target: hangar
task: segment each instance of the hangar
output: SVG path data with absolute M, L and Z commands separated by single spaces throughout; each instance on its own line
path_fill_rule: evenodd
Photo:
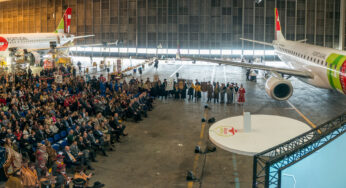
M 342 175 L 346 166 L 342 147 L 345 143 L 346 117 L 346 32 L 346 0 L 0 0 L 0 140 L 0 186 L 11 187 L 35 186 L 116 187 L 321 187 L 345 187 Z

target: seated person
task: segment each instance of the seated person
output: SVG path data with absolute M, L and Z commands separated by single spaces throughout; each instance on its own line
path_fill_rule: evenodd
M 81 162 L 82 161 L 78 160 L 77 159 L 72 153 L 70 150 L 70 147 L 69 146 L 65 146 L 65 150 L 63 152 L 64 160 L 65 164 L 67 164 L 69 166 L 74 165 L 72 166 L 76 166 L 81 165 Z
M 70 146 L 75 139 L 75 137 L 74 130 L 71 129 L 68 134 L 67 139 L 68 146 L 69 144 Z
M 79 186 L 88 187 L 88 182 L 91 178 L 92 177 L 92 173 L 91 173 L 88 175 L 85 174 L 82 167 L 80 166 L 79 165 L 76 169 L 76 171 L 74 175 L 73 180 L 74 184 L 76 185 L 78 184 Z
M 25 159 L 24 158 L 22 165 L 22 167 L 20 171 L 21 173 L 21 177 L 22 183 L 24 187 L 37 187 L 39 184 L 38 176 L 36 171 L 35 168 L 35 164 L 31 162 L 29 166 L 29 160 Z
M 70 150 L 72 154 L 75 158 L 76 160 L 80 161 L 81 165 L 86 165 L 88 169 L 92 170 L 94 169 L 90 166 L 89 159 L 89 152 L 82 152 L 79 148 L 77 143 L 77 139 L 76 141 L 75 139 L 70 147 Z
M 97 139 L 96 138 L 94 135 L 94 133 L 91 129 L 88 131 L 88 135 L 87 137 L 89 141 L 90 141 L 92 146 L 95 151 L 97 150 L 101 150 L 104 156 L 108 156 L 107 155 L 102 144 L 102 142 L 101 142 Z
M 116 140 L 119 141 L 120 135 L 125 136 L 129 135 L 125 133 L 124 132 L 124 131 L 126 127 L 126 126 L 120 123 L 119 124 L 118 113 L 115 113 L 113 117 L 111 117 L 111 120 L 109 122 L 110 127 L 113 129 L 112 132 L 114 135 L 115 133 Z

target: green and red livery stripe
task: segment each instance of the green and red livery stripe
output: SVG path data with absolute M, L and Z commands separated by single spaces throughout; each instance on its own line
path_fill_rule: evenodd
M 346 94 L 346 56 L 333 53 L 332 54 L 328 56 L 327 61 L 328 65 L 327 74 L 329 82 L 332 88 L 344 94 Z

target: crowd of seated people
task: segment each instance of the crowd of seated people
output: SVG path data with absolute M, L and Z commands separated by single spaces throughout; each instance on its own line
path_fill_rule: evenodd
M 112 79 L 107 80 L 102 75 L 93 77 L 87 81 L 81 76 L 67 73 L 75 68 L 64 68 L 47 71 L 43 71 L 38 75 L 33 76 L 31 70 L 20 75 L 1 76 L 0 95 L 0 181 L 6 181 L 6 187 L 36 187 L 40 184 L 55 184 L 55 187 L 63 187 L 71 182 L 82 183 L 85 187 L 93 174 L 86 175 L 85 170 L 93 170 L 90 162 L 96 162 L 96 156 L 100 154 L 107 156 L 108 150 L 114 150 L 114 142 L 121 142 L 122 137 L 127 136 L 123 122 L 132 119 L 136 122 L 142 120 L 153 107 L 153 101 L 149 93 L 150 87 L 133 78 L 129 82 Z M 55 71 L 64 75 L 63 83 L 56 83 L 53 76 Z M 65 171 L 76 171 L 75 177 L 69 177 Z M 96 182 L 93 187 L 103 187 L 102 183 Z

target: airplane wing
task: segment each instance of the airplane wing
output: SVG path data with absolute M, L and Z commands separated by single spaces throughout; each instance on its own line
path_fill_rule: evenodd
M 94 37 L 96 35 L 85 35 L 83 36 L 76 36 L 70 37 L 74 39 L 86 38 L 90 37 Z
M 101 47 L 105 46 L 108 47 L 106 46 L 116 45 L 116 46 L 118 45 L 118 41 L 110 43 L 105 43 L 89 44 L 78 45 L 74 45 L 72 44 L 74 43 L 69 43 L 62 46 L 55 47 L 54 49 L 65 49 L 75 47 L 95 47 L 99 46 Z M 52 50 L 52 48 L 39 48 L 35 49 L 31 49 L 30 51 L 37 51 Z M 70 44 L 71 44 L 73 45 L 69 45 Z
M 304 71 L 294 70 L 296 69 L 282 68 L 274 67 L 258 64 L 243 63 L 239 62 L 223 60 L 216 59 L 198 58 L 193 58 L 193 60 L 201 61 L 206 62 L 210 62 L 215 63 L 228 65 L 246 68 L 262 70 L 273 72 L 290 75 L 298 77 L 307 78 L 313 78 L 313 76 L 310 72 Z
M 72 46 L 67 46 L 70 47 L 89 47 L 104 46 L 109 46 L 113 45 L 117 46 L 118 44 L 118 40 L 117 40 L 114 42 L 109 43 L 107 42 L 104 43 L 90 44 L 76 45 Z

